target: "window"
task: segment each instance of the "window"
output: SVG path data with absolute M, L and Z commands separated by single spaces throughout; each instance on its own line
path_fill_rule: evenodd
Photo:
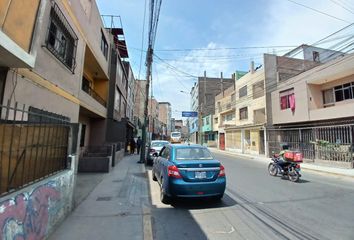
M 313 61 L 316 62 L 320 62 L 320 56 L 319 52 L 315 51 L 312 52 L 313 56 Z
M 247 85 L 239 89 L 239 98 L 241 98 L 247 96 Z
M 239 111 L 239 116 L 240 120 L 243 120 L 248 119 L 248 107 L 243 107 L 245 108 L 240 108 Z
M 106 59 L 107 59 L 108 55 L 108 45 L 106 39 L 102 30 L 101 31 L 101 50 Z
M 280 95 L 280 106 L 281 110 L 285 110 L 286 109 L 291 108 L 291 102 L 290 100 L 291 96 L 294 96 L 294 89 L 292 88 L 287 90 L 286 90 L 279 93 Z
M 88 79 L 83 76 L 82 83 L 82 90 L 86 92 L 86 93 L 90 93 L 91 83 Z
M 349 83 L 341 85 L 334 87 L 334 89 L 335 101 L 338 102 L 354 98 L 354 82 L 350 83 Z
M 167 147 L 166 146 L 163 152 L 162 151 L 161 157 L 168 159 L 169 159 L 170 153 L 170 149 Z
M 323 103 L 325 107 L 328 106 L 329 106 L 333 105 L 335 101 L 334 100 L 334 94 L 333 89 L 328 89 L 323 91 Z
M 61 11 L 57 5 L 55 4 L 53 8 L 51 9 L 50 18 L 46 42 L 46 46 L 49 51 L 71 71 L 74 72 L 75 66 L 76 51 L 77 41 L 78 40 L 76 35 Z
M 224 121 L 231 121 L 235 119 L 235 113 L 231 113 L 224 116 Z
M 210 122 L 209 118 L 204 119 L 206 120 L 206 125 L 209 125 L 210 123 Z
M 231 103 L 234 103 L 235 101 L 235 94 L 234 92 L 231 96 Z
M 253 99 L 254 99 L 264 96 L 264 83 L 265 82 L 261 81 L 256 83 L 252 86 L 253 92 Z
M 217 125 L 218 122 L 218 118 L 215 118 L 214 121 Z
M 212 160 L 213 158 L 209 151 L 207 149 L 203 148 L 198 148 L 192 147 L 194 148 L 177 148 L 176 151 L 176 159 L 179 160 L 192 160 L 190 159 L 197 160 Z
M 83 124 L 81 130 L 80 143 L 80 147 L 84 147 L 85 143 L 85 136 L 86 130 L 86 126 L 87 125 Z

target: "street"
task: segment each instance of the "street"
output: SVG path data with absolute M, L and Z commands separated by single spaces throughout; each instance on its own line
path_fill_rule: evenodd
M 268 162 L 263 163 L 252 159 L 242 158 L 226 153 L 213 153 L 215 157 L 220 160 L 225 167 L 227 176 L 227 189 L 224 197 L 220 203 L 214 201 L 196 200 L 179 200 L 170 205 L 163 205 L 159 199 L 159 185 L 151 180 L 151 170 L 149 170 L 149 185 L 152 199 L 152 225 L 154 239 L 354 239 L 354 207 L 353 203 L 354 195 L 354 179 L 311 172 L 305 170 L 299 183 L 293 183 L 280 177 L 273 177 L 268 174 L 267 169 Z

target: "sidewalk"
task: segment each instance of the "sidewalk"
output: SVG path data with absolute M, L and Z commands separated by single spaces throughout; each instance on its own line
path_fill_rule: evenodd
M 95 239 L 135 239 L 139 240 L 144 239 L 152 239 L 151 219 L 149 194 L 145 168 L 144 164 L 136 164 L 140 157 L 137 155 L 125 157 L 113 168 L 111 172 L 105 175 L 103 179 L 89 195 L 56 230 L 49 239 L 54 240 L 78 239 L 82 240 Z
M 334 175 L 346 176 L 347 177 L 353 177 L 354 179 L 354 169 L 349 169 L 330 167 L 324 166 L 313 164 L 315 163 L 301 163 L 301 168 L 306 170 L 319 172 L 326 173 Z M 208 148 L 213 152 L 214 152 L 236 156 L 253 159 L 253 160 L 264 163 L 265 162 L 270 162 L 270 159 L 266 157 L 260 156 L 252 155 L 237 153 L 230 151 L 225 151 L 214 148 Z

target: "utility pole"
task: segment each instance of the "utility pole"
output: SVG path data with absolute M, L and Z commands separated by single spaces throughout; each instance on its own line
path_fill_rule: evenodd
M 146 147 L 146 142 L 147 144 L 146 137 L 147 139 L 146 129 L 148 122 L 148 108 L 149 94 L 151 71 L 153 56 L 153 50 L 151 45 L 149 45 L 147 53 L 146 61 L 147 65 L 146 80 L 145 98 L 144 111 L 144 123 L 142 129 L 142 146 L 139 163 L 145 163 Z

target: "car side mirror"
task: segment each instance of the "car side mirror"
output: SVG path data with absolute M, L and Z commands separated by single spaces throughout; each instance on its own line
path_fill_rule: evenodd
M 159 154 L 155 152 L 154 154 L 153 152 L 153 157 L 158 157 L 159 155 Z

